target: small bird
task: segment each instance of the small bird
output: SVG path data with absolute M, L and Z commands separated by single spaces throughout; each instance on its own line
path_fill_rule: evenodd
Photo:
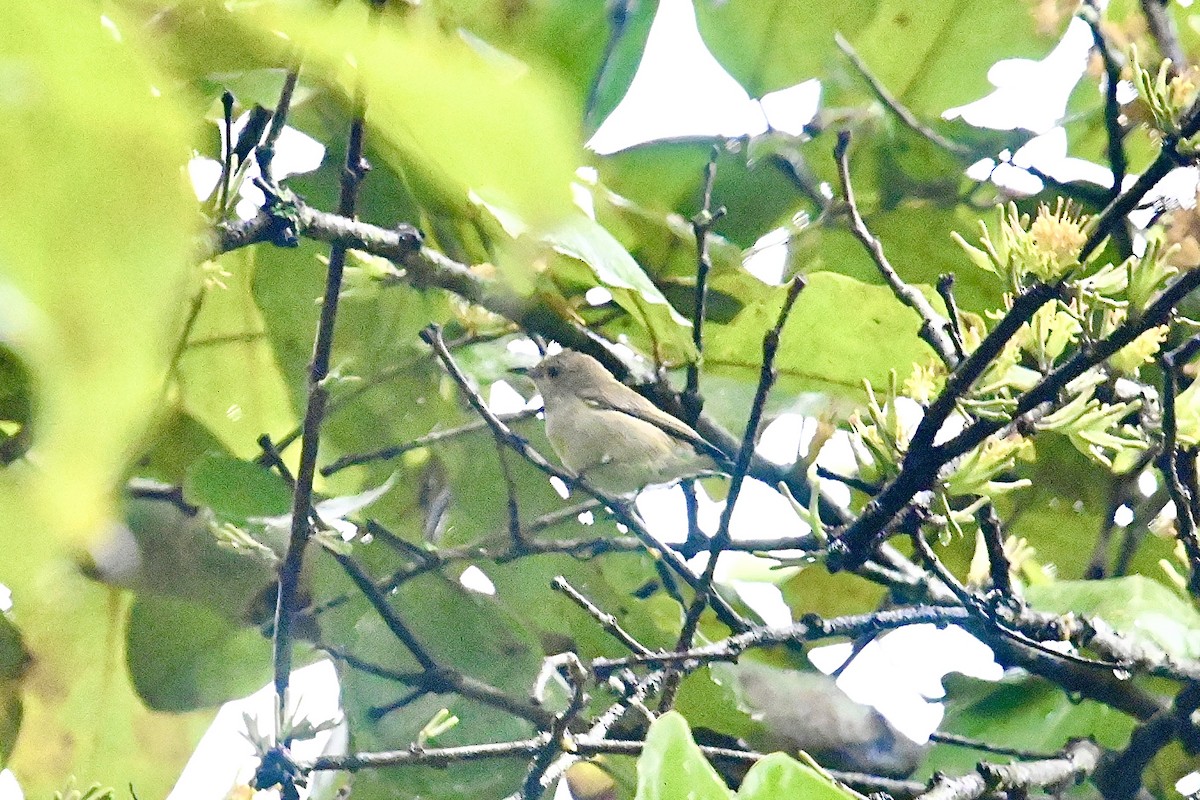
M 567 348 L 546 358 L 524 373 L 532 379 L 543 398 L 547 437 L 560 459 L 569 470 L 598 489 L 617 496 L 632 495 L 647 486 L 669 484 L 680 479 L 721 471 L 719 466 L 728 459 L 687 424 L 660 409 L 615 378 L 595 358 Z

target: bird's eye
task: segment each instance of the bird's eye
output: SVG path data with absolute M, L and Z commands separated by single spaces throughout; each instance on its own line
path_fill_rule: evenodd
M 547 370 L 548 377 L 553 378 L 557 378 L 560 373 L 559 367 L 555 366 L 550 366 Z

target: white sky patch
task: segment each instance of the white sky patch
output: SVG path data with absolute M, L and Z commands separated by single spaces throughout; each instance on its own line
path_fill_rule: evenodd
M 5 769 L 0 772 L 0 800 L 24 800 L 24 793 L 18 781 L 10 769 Z
M 604 305 L 612 301 L 613 297 L 611 293 L 607 288 L 600 286 L 594 286 L 585 292 L 585 301 L 592 306 L 599 306 Z
M 1145 497 L 1151 497 L 1157 490 L 1159 483 L 1157 476 L 1151 470 L 1145 470 L 1138 477 L 1137 484 L 1139 492 Z
M 1038 133 L 1044 133 L 1059 124 L 1070 95 L 1085 70 L 1092 39 L 1088 25 L 1078 18 L 1072 20 L 1060 43 L 1041 61 L 1026 59 L 1006 59 L 998 62 L 989 70 L 988 78 L 996 88 L 990 95 L 969 104 L 949 109 L 942 115 L 947 119 L 961 118 L 972 125 L 1002 130 L 1022 128 Z
M 461 585 L 471 591 L 482 594 L 493 596 L 496 594 L 496 588 L 494 584 L 486 574 L 477 565 L 471 565 L 462 572 L 459 577 L 459 581 Z
M 783 273 L 787 265 L 788 245 L 792 232 L 783 226 L 768 232 L 758 239 L 743 260 L 743 266 L 747 271 L 767 284 L 778 285 L 782 283 Z
M 562 499 L 566 499 L 570 496 L 570 492 L 565 482 L 557 476 L 552 476 L 548 479 L 552 487 L 559 495 Z
M 0 613 L 7 613 L 11 611 L 13 607 L 13 596 L 10 588 L 3 584 L 0 584 Z
M 924 742 L 940 722 L 944 712 L 943 704 L 936 701 L 946 695 L 940 679 L 949 672 L 957 672 L 989 681 L 999 680 L 1004 671 L 995 661 L 989 648 L 956 625 L 941 629 L 936 626 L 923 624 L 902 628 L 876 639 L 860 653 L 838 679 L 838 685 L 852 700 L 873 706 L 897 728 L 915 741 Z M 837 669 L 851 652 L 851 645 L 847 643 L 812 649 L 809 654 L 814 665 L 827 674 Z M 928 654 L 938 654 L 939 658 L 929 658 Z
M 687 520 L 686 503 L 682 489 L 678 486 L 666 487 L 652 487 L 640 493 L 636 499 L 637 508 L 648 529 L 661 543 L 681 543 L 687 539 Z M 702 531 L 711 532 L 716 530 L 722 504 L 712 501 L 702 485 L 698 484 L 696 493 L 698 505 L 698 523 Z
M 662 0 L 650 30 L 643 59 L 626 95 L 586 145 L 598 154 L 609 154 L 639 143 L 659 139 L 708 136 L 736 136 L 766 132 L 767 124 L 762 109 L 720 65 L 705 46 L 697 28 L 694 10 L 689 0 Z
M 755 452 L 776 464 L 785 466 L 795 463 L 800 454 L 806 453 L 816 432 L 818 424 L 816 420 L 802 415 L 785 413 L 780 415 L 763 430 Z
M 1175 789 L 1182 795 L 1187 796 L 1194 796 L 1200 793 L 1200 771 L 1194 771 L 1179 779 L 1175 785 Z
M 292 175 L 316 171 L 323 159 L 326 147 L 313 138 L 289 126 L 285 126 L 277 139 L 272 164 L 272 174 L 277 181 Z M 202 201 L 212 196 L 220 180 L 221 166 L 219 161 L 203 156 L 196 156 L 189 162 L 188 171 L 197 198 Z M 253 183 L 253 178 L 259 175 L 256 159 L 251 155 L 245 178 L 241 185 L 236 212 L 240 219 L 252 219 L 266 199 L 263 194 Z M 232 134 L 234 142 L 249 118 L 249 112 L 245 112 L 232 123 Z M 224 122 L 217 122 L 218 127 L 224 141 Z
M 199 798 L 225 798 L 235 786 L 247 784 L 259 763 L 250 743 L 243 734 L 245 730 L 244 713 L 256 719 L 259 732 L 271 731 L 273 724 L 275 703 L 274 686 L 270 683 L 249 697 L 224 704 L 200 742 L 167 800 L 195 800 Z M 336 671 L 331 661 L 323 660 L 292 672 L 290 692 L 301 714 L 315 724 L 341 716 L 339 701 L 340 690 Z M 345 754 L 348 741 L 347 727 L 344 722 L 335 728 L 317 735 L 314 739 L 298 741 L 292 745 L 292 755 L 300 761 L 324 755 Z M 331 783 L 339 778 L 333 773 L 314 773 L 308 790 L 302 790 L 302 798 L 329 791 Z
M 524 397 L 504 379 L 493 382 L 489 389 L 487 401 L 488 408 L 497 414 L 518 413 L 526 409 L 527 403 Z
M 1134 519 L 1134 511 L 1130 506 L 1122 504 L 1114 513 L 1113 518 L 1115 525 L 1122 527 L 1126 527 L 1132 523 Z
M 765 94 L 759 101 L 762 110 L 771 128 L 795 136 L 803 135 L 805 125 L 811 122 L 818 110 L 821 94 L 820 80 L 812 79 L 790 87 Z

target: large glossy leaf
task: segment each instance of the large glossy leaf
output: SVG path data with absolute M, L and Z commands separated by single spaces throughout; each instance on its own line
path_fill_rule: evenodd
M 698 20 L 703 37 L 717 58 L 754 97 L 819 76 L 836 51 L 832 35 L 838 31 L 852 41 L 870 70 L 900 101 L 919 114 L 938 115 L 947 108 L 982 97 L 988 90 L 987 71 L 1001 58 L 1044 55 L 1052 46 L 1054 31 L 1038 31 L 1029 7 L 997 0 L 930 7 L 915 0 L 890 0 L 880 3 L 853 2 L 826 6 L 801 5 L 771 0 L 747 3 L 721 3 L 704 0 L 698 4 Z
M 24 644 L 20 631 L 6 615 L 0 615 L 0 764 L 5 764 L 13 750 L 20 727 L 23 703 L 21 697 L 22 683 L 30 665 L 30 655 Z
M 646 737 L 644 750 L 638 761 L 638 776 L 636 800 L 731 800 L 733 795 L 693 741 L 690 729 L 684 717 L 676 712 L 668 712 L 653 722 Z
M 66 542 L 79 546 L 102 536 L 114 514 L 119 483 L 136 444 L 151 418 L 164 380 L 198 221 L 183 169 L 190 149 L 189 131 L 177 104 L 153 91 L 160 78 L 147 67 L 134 40 L 120 40 L 102 26 L 95 4 L 66 1 L 50 7 L 9 9 L 0 36 L 6 88 L 0 101 L 0 162 L 5 176 L 0 185 L 0 341 L 20 359 L 33 388 L 32 448 L 38 464 L 14 464 L 0 476 L 0 542 L 5 552 L 0 581 L 12 591 L 12 614 L 34 659 L 25 688 L 20 736 L 9 765 L 22 780 L 28 797 L 47 797 L 70 773 L 114 785 L 136 784 L 144 795 L 164 795 L 196 734 L 194 720 L 151 715 L 138 703 L 121 670 L 121 594 L 86 582 L 62 556 Z M 4 708 L 5 751 L 12 745 L 16 708 L 9 693 Z
M 658 7 L 658 0 L 628 0 L 607 4 L 576 0 L 567 3 L 543 0 L 515 5 L 487 0 L 465 3 L 456 1 L 425 4 L 445 27 L 458 26 L 505 52 L 520 58 L 541 71 L 551 70 L 569 91 L 577 108 L 586 110 L 589 127 L 594 130 L 623 97 L 639 65 L 650 26 Z
M 242 626 L 197 603 L 157 598 L 139 598 L 132 604 L 126 635 L 126 657 L 133 685 L 144 702 L 152 709 L 176 712 L 215 707 L 223 702 L 250 694 L 266 683 L 271 678 L 271 642 L 256 628 Z
M 794 393 L 807 388 L 859 397 L 864 377 L 879 386 L 893 369 L 906 376 L 914 362 L 924 362 L 931 354 L 927 346 L 916 336 L 920 318 L 910 309 L 900 304 L 887 287 L 869 285 L 834 273 L 823 272 L 810 275 L 785 328 L 776 360 L 782 392 Z M 714 372 L 731 374 L 752 383 L 760 370 L 763 335 L 776 323 L 785 290 L 765 285 L 729 325 L 710 325 L 705 352 L 706 367 Z
M 139 62 L 137 52 L 101 29 L 91 5 L 67 2 L 46 13 L 29 9 L 14 11 L 0 36 L 13 88 L 0 105 L 0 161 L 6 176 L 0 189 L 0 202 L 8 211 L 0 225 L 0 338 L 27 366 L 37 393 L 33 436 L 40 469 L 26 476 L 26 489 L 55 534 L 81 540 L 95 534 L 112 511 L 113 490 L 133 441 L 145 427 L 162 380 L 196 221 L 181 169 L 188 153 L 187 130 L 175 105 L 152 94 L 152 77 Z M 14 472 L 3 476 L 5 491 L 14 486 Z M 83 76 L 79 64 L 91 65 Z M 129 235 L 136 219 L 137 236 Z
M 738 797 L 744 800 L 776 800 L 787 797 L 803 797 L 818 800 L 850 800 L 858 795 L 836 784 L 828 777 L 782 753 L 773 753 L 755 764 L 747 774 L 738 793 Z
M 1109 707 L 1090 701 L 1076 702 L 1054 685 L 1042 679 L 1021 674 L 993 683 L 957 675 L 946 678 L 947 708 L 940 730 L 1001 745 L 1041 753 L 1056 753 L 1073 737 L 1092 736 L 1103 747 L 1121 747 L 1135 724 L 1132 719 Z M 918 776 L 927 776 L 938 769 L 958 775 L 972 770 L 980 758 L 979 753 L 963 748 L 942 746 L 934 748 Z
M 224 448 L 244 458 L 258 455 L 257 437 L 265 432 L 278 438 L 293 426 L 296 420 L 274 344 L 267 336 L 267 319 L 256 306 L 252 291 L 259 267 L 260 248 L 248 248 L 222 256 L 208 266 L 210 284 L 199 299 L 200 305 L 186 343 L 179 354 L 174 375 L 183 412 L 218 438 Z
M 697 22 L 704 41 L 722 66 L 733 75 L 752 96 L 759 97 L 769 92 L 788 87 L 807 79 L 822 76 L 837 52 L 833 36 L 839 32 L 849 35 L 861 30 L 871 22 L 878 4 L 864 0 L 826 5 L 792 3 L 785 0 L 759 0 L 739 3 L 700 0 L 696 4 Z
M 1029 588 L 1027 595 L 1030 603 L 1039 609 L 1061 614 L 1074 613 L 1101 618 L 1120 632 L 1136 641 L 1141 640 L 1177 658 L 1194 659 L 1200 652 L 1200 614 L 1193 605 L 1159 582 L 1143 576 L 1134 575 L 1099 581 L 1057 581 Z
M 438 575 L 407 583 L 393 598 L 394 606 L 437 663 L 494 686 L 517 700 L 528 697 L 540 664 L 541 648 L 492 598 L 476 594 Z M 530 735 L 531 725 L 506 712 L 453 694 L 425 695 L 385 714 L 373 712 L 405 696 L 410 691 L 401 684 L 348 668 L 342 673 L 342 702 L 358 747 L 365 750 L 402 749 L 415 740 L 422 729 L 443 707 L 459 719 L 457 724 L 430 741 L 430 745 L 449 746 L 521 738 Z M 449 769 L 405 768 L 402 779 L 406 791 L 443 797 L 498 796 L 518 785 L 527 765 L 520 761 L 491 761 L 455 765 Z M 411 656 L 360 598 L 322 623 L 329 626 L 328 641 L 345 647 L 360 659 L 399 671 L 412 671 L 414 664 Z M 364 781 L 364 797 L 387 797 L 396 791 L 393 777 L 381 772 Z M 333 626 L 334 619 L 353 623 Z

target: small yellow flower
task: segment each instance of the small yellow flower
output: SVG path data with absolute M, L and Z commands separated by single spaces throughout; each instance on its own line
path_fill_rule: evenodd
M 1083 229 L 1084 217 L 1072 217 L 1070 204 L 1059 198 L 1053 212 L 1043 203 L 1039 208 L 1038 215 L 1029 229 L 1030 238 L 1034 249 L 1053 264 L 1077 264 L 1079 255 L 1087 239 Z M 1058 275 L 1043 275 L 1047 278 Z

